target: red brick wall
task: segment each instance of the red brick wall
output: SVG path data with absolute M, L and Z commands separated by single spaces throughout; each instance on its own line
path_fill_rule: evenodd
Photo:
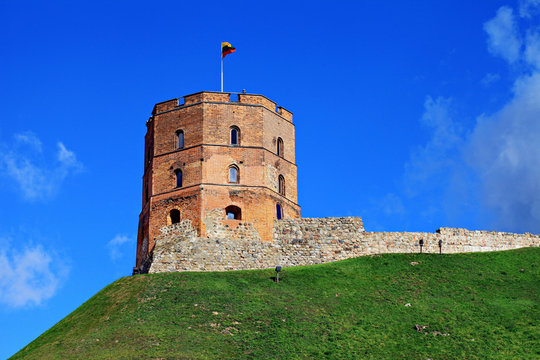
M 183 107 L 172 111 L 160 114 L 154 116 L 155 128 L 155 154 L 158 155 L 177 150 L 177 139 L 176 132 L 181 129 L 184 133 L 184 148 L 201 144 L 203 141 L 203 129 L 202 124 L 203 116 L 202 105 L 197 105 L 193 106 Z
M 220 214 L 225 219 L 225 206 L 236 205 L 242 209 L 242 221 L 252 223 L 259 233 L 262 241 L 270 241 L 272 237 L 272 224 L 276 216 L 276 202 L 282 206 L 284 218 L 300 218 L 300 208 L 297 204 L 294 126 L 292 122 L 292 113 L 282 108 L 276 112 L 276 103 L 260 95 L 240 94 L 237 101 L 230 101 L 230 93 L 202 92 L 184 97 L 183 102 L 175 99 L 156 104 L 148 124 L 148 129 L 145 139 L 145 151 L 151 149 L 152 156 L 149 160 L 145 154 L 145 173 L 143 177 L 143 197 L 147 186 L 152 196 L 149 206 L 144 199 L 140 220 L 137 255 L 139 254 L 145 236 L 149 240 L 149 252 L 153 246 L 153 239 L 159 235 L 159 229 L 166 225 L 169 212 L 173 209 L 180 210 L 182 220 L 190 220 L 200 236 L 206 236 L 205 218 L 210 215 Z M 238 167 L 240 176 L 238 184 L 228 184 L 228 167 L 233 164 Z M 232 126 L 240 128 L 239 146 L 230 145 L 230 130 Z M 278 175 L 285 177 L 286 187 L 285 197 L 279 194 Z M 175 169 L 183 172 L 183 187 L 176 188 Z M 284 157 L 277 157 L 277 138 L 282 138 L 284 145 Z M 184 134 L 184 148 L 178 149 L 177 130 L 182 130 Z M 138 255 L 137 266 L 143 260 Z
M 149 251 L 153 248 L 154 240 L 160 233 L 159 229 L 167 225 L 167 220 L 171 210 L 175 209 L 180 210 L 181 220 L 190 220 L 196 229 L 200 228 L 201 220 L 200 216 L 201 212 L 201 198 L 200 189 L 198 186 L 188 188 L 170 193 L 153 197 L 151 203 L 149 214 L 149 227 L 148 231 L 149 239 Z

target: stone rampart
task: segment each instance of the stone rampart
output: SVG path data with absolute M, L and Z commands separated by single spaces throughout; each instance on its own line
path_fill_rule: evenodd
M 209 237 L 198 237 L 195 229 L 189 220 L 185 220 L 180 223 L 171 225 L 161 229 L 162 234 L 157 238 L 152 253 L 152 262 L 149 273 L 176 271 L 221 271 L 245 269 L 256 269 L 272 267 L 279 261 L 278 254 L 278 247 L 272 242 L 262 242 L 254 228 L 250 223 L 243 223 L 232 220 L 217 221 L 212 225 Z
M 422 251 L 428 253 L 452 253 L 494 251 L 536 246 L 540 246 L 540 236 L 527 233 L 521 234 L 487 231 L 472 231 L 454 228 L 441 228 L 434 233 L 420 232 L 365 232 L 361 217 L 348 217 L 344 218 L 310 218 L 274 220 L 273 241 L 263 243 L 252 224 L 233 220 L 214 220 L 208 237 L 198 237 L 195 229 L 189 220 L 162 228 L 152 253 L 152 262 L 149 272 L 184 271 L 217 271 L 270 268 L 278 265 L 285 266 L 310 265 L 346 259 L 366 255 L 386 253 L 407 253 L 420 252 L 420 239 L 423 243 Z

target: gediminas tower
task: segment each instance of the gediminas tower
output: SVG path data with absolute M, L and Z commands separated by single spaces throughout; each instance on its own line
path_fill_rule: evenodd
M 219 220 L 232 228 L 243 222 L 251 223 L 258 232 L 262 241 L 271 241 L 274 219 L 300 217 L 300 207 L 297 203 L 297 170 L 295 162 L 295 130 L 292 120 L 292 113 L 262 95 L 215 92 L 201 92 L 156 104 L 147 125 L 143 182 L 143 202 L 140 216 L 137 243 L 137 267 L 141 266 L 152 249 L 162 227 L 187 220 L 191 222 L 200 237 L 207 237 L 206 220 Z

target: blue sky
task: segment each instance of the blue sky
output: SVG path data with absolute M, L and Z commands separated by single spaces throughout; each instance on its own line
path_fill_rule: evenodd
M 0 359 L 13 354 L 112 281 L 130 274 L 135 258 L 135 241 L 141 201 L 145 123 L 154 103 L 204 90 L 219 90 L 219 43 L 226 40 L 238 49 L 225 60 L 225 91 L 261 93 L 295 113 L 299 200 L 304 217 L 363 216 L 367 231 L 433 231 L 444 226 L 486 230 L 540 233 L 540 0 L 506 1 L 371 1 L 205 2 L 71 1 L 25 1 L 5 0 L 0 2 L 0 215 Z

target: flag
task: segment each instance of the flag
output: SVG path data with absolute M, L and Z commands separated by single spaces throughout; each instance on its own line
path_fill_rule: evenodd
M 226 42 L 222 42 L 222 58 L 223 58 L 227 55 L 236 51 L 236 50 L 230 43 Z

